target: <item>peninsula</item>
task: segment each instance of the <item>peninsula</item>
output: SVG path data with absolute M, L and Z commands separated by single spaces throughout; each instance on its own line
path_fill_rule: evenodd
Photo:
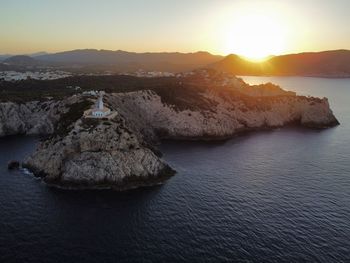
M 79 188 L 108 188 L 123 190 L 162 183 L 174 174 L 174 170 L 161 159 L 161 154 L 155 147 L 163 139 L 186 140 L 220 140 L 229 138 L 243 132 L 281 127 L 291 124 L 313 128 L 327 128 L 340 124 L 331 111 L 327 98 L 319 98 L 300 96 L 270 83 L 252 86 L 231 74 L 213 70 L 195 70 L 172 77 L 152 78 L 140 78 L 128 76 L 97 76 L 75 77 L 44 81 L 29 80 L 20 82 L 2 82 L 0 87 L 7 96 L 7 101 L 0 102 L 0 136 L 19 134 L 34 134 L 44 136 L 36 151 L 25 160 L 23 165 L 50 185 L 72 189 Z M 38 96 L 20 97 L 15 91 L 20 89 L 20 85 L 26 85 L 31 89 L 35 89 Z M 73 86 L 79 86 L 79 90 L 66 87 L 69 82 Z M 91 90 L 91 84 L 97 91 Z M 104 95 L 98 91 L 106 91 Z

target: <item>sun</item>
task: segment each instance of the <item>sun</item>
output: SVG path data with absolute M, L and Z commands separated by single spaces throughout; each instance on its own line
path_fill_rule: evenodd
M 249 13 L 247 14 L 242 14 L 234 19 L 233 20 L 230 26 L 227 30 L 226 51 L 228 53 L 235 53 L 247 59 L 255 61 L 260 61 L 266 59 L 268 56 L 283 53 L 286 47 L 286 33 L 281 21 L 272 15 L 271 14 L 253 13 Z

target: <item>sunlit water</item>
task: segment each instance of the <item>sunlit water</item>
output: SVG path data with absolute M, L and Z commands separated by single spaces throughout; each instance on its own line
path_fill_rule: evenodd
M 166 142 L 160 147 L 166 159 L 179 173 L 162 186 L 121 193 L 110 191 L 86 191 L 70 192 L 49 188 L 32 176 L 19 172 L 8 172 L 6 168 L 7 161 L 11 159 L 22 159 L 35 148 L 37 139 L 32 137 L 13 137 L 0 139 L 0 262 L 212 262 L 350 262 L 350 79 L 284 78 L 266 78 L 246 77 L 246 82 L 257 83 L 271 81 L 302 94 L 328 97 L 332 108 L 341 123 L 338 127 L 326 130 L 286 129 L 252 133 L 223 142 L 208 143 L 192 142 Z

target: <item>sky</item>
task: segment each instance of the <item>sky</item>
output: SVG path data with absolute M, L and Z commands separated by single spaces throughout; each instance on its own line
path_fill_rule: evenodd
M 40 51 L 57 52 L 66 50 L 90 48 L 142 52 L 185 52 L 206 51 L 216 54 L 224 55 L 234 53 L 258 58 L 269 55 L 338 49 L 350 49 L 350 1 L 346 0 L 251 0 L 145 0 L 139 1 L 95 0 L 0 0 L 0 54 L 27 54 Z

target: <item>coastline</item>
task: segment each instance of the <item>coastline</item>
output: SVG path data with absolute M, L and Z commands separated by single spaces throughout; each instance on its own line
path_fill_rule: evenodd
M 75 95 L 59 101 L 31 102 L 21 106 L 14 104 L 4 104 L 2 120 L 9 120 L 0 125 L 0 134 L 16 133 L 27 133 L 41 135 L 41 141 L 36 151 L 25 160 L 23 166 L 32 171 L 34 175 L 41 177 L 48 186 L 70 189 L 103 189 L 107 188 L 121 191 L 145 186 L 156 185 L 164 182 L 176 173 L 161 159 L 161 155 L 154 145 L 162 140 L 185 141 L 222 141 L 253 132 L 265 131 L 283 127 L 302 127 L 319 130 L 339 125 L 338 121 L 331 110 L 327 99 L 300 96 L 296 96 L 294 92 L 288 92 L 275 85 L 250 86 L 232 76 L 233 87 L 210 87 L 201 88 L 187 87 L 175 96 L 171 90 L 159 94 L 151 90 L 134 91 L 121 93 L 106 94 L 106 106 L 113 111 L 113 118 L 89 119 L 85 120 L 84 114 L 94 103 L 93 98 L 80 95 Z M 199 76 L 207 82 L 212 83 L 206 72 L 200 72 Z M 17 107 L 23 107 L 24 111 L 16 112 Z M 15 111 L 17 115 L 9 114 Z

